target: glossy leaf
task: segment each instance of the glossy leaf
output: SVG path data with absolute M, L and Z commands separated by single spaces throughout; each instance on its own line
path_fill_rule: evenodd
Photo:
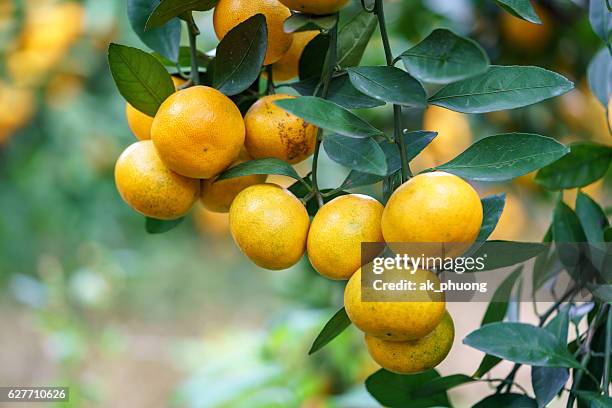
M 462 374 L 456 374 L 448 376 L 436 378 L 422 385 L 419 389 L 414 392 L 414 397 L 422 397 L 434 395 L 444 392 L 455 387 L 476 381 L 476 380 L 469 376 Z
M 495 394 L 485 398 L 471 408 L 538 408 L 537 402 L 531 398 L 521 394 L 506 393 L 504 394 Z
M 500 181 L 509 180 L 531 172 L 553 162 L 568 153 L 569 149 L 565 146 L 551 138 L 534 134 L 520 133 L 512 133 L 490 136 L 482 139 L 471 145 L 468 149 L 452 160 L 437 167 L 437 169 L 452 173 L 463 178 L 481 181 Z
M 608 408 L 612 407 L 612 398 L 600 394 L 596 392 L 577 391 L 578 398 L 583 401 L 589 403 L 589 408 Z
M 449 406 L 450 404 L 445 392 L 431 396 L 421 397 L 416 397 L 415 393 L 419 392 L 421 386 L 441 377 L 433 368 L 420 373 L 409 375 L 403 375 L 397 374 L 381 369 L 370 376 L 366 379 L 365 384 L 367 390 L 380 404 L 386 407 L 397 408 L 403 407 L 420 408 L 442 406 Z
M 377 20 L 375 16 L 362 10 L 349 21 L 339 29 L 338 38 L 338 56 L 337 63 L 342 67 L 348 67 L 358 65 L 362 57 L 369 40 L 377 25 Z
M 362 66 L 348 69 L 350 80 L 354 87 L 363 93 L 373 98 L 386 102 L 412 108 L 424 108 L 427 104 L 425 90 L 419 82 L 407 73 L 396 67 L 380 66 Z
M 410 162 L 420 154 L 433 140 L 438 134 L 437 132 L 420 130 L 418 131 L 414 131 L 408 132 L 404 131 L 402 137 L 404 141 L 406 148 L 407 160 Z
M 531 4 L 530 0 L 495 0 L 498 5 L 514 16 L 530 22 L 538 24 L 542 24 L 542 22 Z
M 608 8 L 609 6 L 605 3 L 610 0 L 593 0 L 589 2 L 589 21 L 593 30 L 597 36 L 607 44 L 612 44 L 612 12 Z
M 578 243 L 585 242 L 586 238 L 578 217 L 572 209 L 562 201 L 558 201 L 553 212 L 553 238 L 555 243 Z
M 213 71 L 213 87 L 228 95 L 235 95 L 247 89 L 259 76 L 266 52 L 267 46 L 267 28 L 265 18 L 262 14 L 257 14 L 233 28 L 221 41 L 217 48 Z
M 212 9 L 216 4 L 218 0 L 162 0 L 155 8 L 148 18 L 145 25 L 145 29 L 148 30 L 158 27 L 166 23 L 175 17 L 177 17 L 186 12 L 193 11 L 204 11 Z
M 317 36 L 306 45 L 300 57 L 298 68 L 299 76 L 300 80 L 315 79 L 314 85 L 316 86 L 321 76 L 330 44 L 330 39 L 328 35 L 322 33 Z
M 154 52 L 151 54 L 160 61 L 170 73 L 190 72 L 191 68 L 191 59 L 189 47 L 183 46 L 179 48 L 178 61 L 172 61 L 164 57 L 160 53 Z M 198 50 L 197 55 L 198 67 L 200 72 L 205 71 L 208 66 L 213 59 L 213 58 Z M 181 67 L 179 71 L 177 64 Z
M 324 137 L 323 144 L 325 151 L 332 160 L 348 168 L 362 172 L 382 176 L 387 175 L 387 166 L 385 154 L 380 146 L 371 138 L 357 138 L 333 134 L 329 134 Z
M 300 13 L 295 13 L 285 20 L 283 28 L 286 33 L 290 33 L 302 31 L 321 30 L 326 31 L 332 29 L 336 22 L 336 18 L 332 15 L 317 16 Z
M 469 334 L 464 340 L 464 344 L 503 359 L 518 363 L 537 366 L 556 367 L 568 367 L 577 368 L 581 366 L 568 351 L 565 344 L 561 343 L 545 329 L 523 323 L 498 322 L 485 325 Z
M 555 317 L 546 324 L 545 329 L 549 332 L 562 343 L 567 343 L 568 338 L 569 316 L 569 307 L 562 307 L 557 313 Z
M 157 6 L 157 2 L 149 0 L 127 0 L 128 17 L 131 27 L 145 45 L 172 61 L 176 61 L 178 56 L 181 32 L 181 22 L 177 19 L 173 19 L 169 21 L 164 25 L 150 30 L 145 30 L 146 23 L 149 17 Z
M 370 108 L 378 106 L 384 105 L 384 102 L 377 100 L 366 95 L 357 90 L 351 83 L 348 75 L 340 75 L 332 79 L 329 87 L 327 99 L 339 105 L 348 109 Z M 318 79 L 313 78 L 294 83 L 288 85 L 304 96 L 312 96 L 318 84 Z
M 573 89 L 573 83 L 559 74 L 538 67 L 528 66 L 492 66 L 483 74 L 447 85 L 441 89 L 429 99 L 430 103 L 463 113 L 482 113 L 517 108 L 530 105 L 565 93 Z
M 111 43 L 109 47 L 108 57 L 111 73 L 120 93 L 133 107 L 150 116 L 154 116 L 162 102 L 175 91 L 174 85 L 170 76 L 163 66 L 155 57 L 139 49 Z
M 341 186 L 342 189 L 349 189 L 374 184 L 383 180 L 384 177 L 377 175 L 352 170 L 343 182 Z M 388 174 L 389 175 L 397 173 L 401 165 L 400 162 L 399 151 L 396 144 L 382 140 L 379 144 L 385 155 L 387 164 Z
M 472 257 L 486 256 L 487 260 L 483 271 L 493 270 L 515 265 L 524 262 L 537 256 L 546 249 L 545 245 L 538 243 L 499 241 L 491 240 L 483 243 L 477 250 L 473 252 Z
M 545 407 L 556 395 L 564 386 L 567 382 L 569 378 L 569 370 L 565 368 L 553 367 L 541 367 L 533 366 L 531 369 L 531 382 L 539 407 Z
M 325 325 L 313 343 L 308 353 L 310 355 L 321 349 L 343 332 L 351 323 L 346 312 L 344 307 L 337 312 L 332 317 Z
M 162 220 L 146 217 L 146 221 L 145 225 L 146 231 L 150 234 L 159 234 L 167 232 L 175 228 L 183 222 L 184 218 L 180 218 L 173 220 Z
M 297 116 L 314 125 L 338 134 L 346 136 L 359 137 L 364 137 L 383 136 L 383 133 L 350 111 L 332 102 L 316 97 L 308 96 L 298 97 L 299 98 L 278 100 L 273 102 L 279 107 Z
M 608 218 L 603 210 L 592 198 L 580 191 L 578 191 L 576 199 L 576 213 L 579 219 L 587 239 L 592 244 L 604 242 L 604 231 L 609 225 Z
M 424 40 L 400 55 L 406 70 L 415 77 L 425 82 L 436 83 L 447 83 L 456 81 L 480 74 L 488 69 L 489 65 L 488 57 L 482 48 L 475 42 L 468 38 L 462 37 L 447 29 L 435 29 Z
M 481 199 L 483 210 L 483 219 L 480 231 L 476 239 L 476 242 L 484 242 L 492 234 L 500 219 L 504 209 L 506 196 L 504 193 L 488 196 Z
M 266 159 L 261 159 L 244 162 L 230 168 L 218 176 L 217 180 L 221 180 L 256 174 L 271 174 L 287 176 L 298 180 L 302 179 L 291 165 L 284 161 L 274 158 L 264 158 Z
M 587 75 L 589 86 L 593 93 L 605 108 L 608 104 L 610 95 L 612 95 L 612 56 L 607 48 L 604 47 L 599 51 L 591 61 L 588 66 Z
M 576 143 L 569 146 L 571 150 L 568 154 L 558 160 L 543 168 L 537 174 L 535 180 L 537 183 L 548 189 L 553 190 L 567 189 L 586 186 L 590 184 L 604 176 L 608 169 L 612 160 L 612 147 L 597 144 L 588 142 Z

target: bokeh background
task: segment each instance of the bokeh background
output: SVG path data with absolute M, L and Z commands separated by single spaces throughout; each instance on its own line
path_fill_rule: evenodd
M 124 114 L 125 103 L 115 88 L 105 59 L 109 41 L 145 48 L 129 28 L 125 1 L 0 0 L 0 386 L 66 385 L 71 387 L 70 407 L 376 407 L 362 385 L 365 378 L 376 370 L 357 331 L 350 329 L 314 357 L 305 354 L 322 325 L 341 304 L 343 284 L 318 277 L 305 260 L 289 270 L 277 272 L 264 271 L 247 262 L 230 240 L 227 216 L 196 208 L 183 225 L 163 235 L 147 235 L 143 220 L 122 202 L 113 185 L 113 165 L 120 152 L 136 139 L 129 131 Z M 436 27 L 447 27 L 478 40 L 495 64 L 537 65 L 560 72 L 575 82 L 577 88 L 564 96 L 531 107 L 483 115 L 464 115 L 439 108 L 405 113 L 406 128 L 436 130 L 441 134 L 413 164 L 418 170 L 449 160 L 482 136 L 513 131 L 540 133 L 568 143 L 587 139 L 611 145 L 604 109 L 590 92 L 585 79 L 588 62 L 602 45 L 588 25 L 585 0 L 547 0 L 536 3 L 543 26 L 528 24 L 501 11 L 493 1 L 454 0 L 392 1 L 385 5 L 395 55 L 419 41 Z M 507 192 L 507 206 L 493 238 L 528 241 L 540 240 L 549 224 L 556 193 L 543 191 L 529 174 L 508 184 L 478 184 L 480 195 Z M 450 304 L 449 308 L 457 326 L 456 345 L 440 368 L 441 373 L 473 373 L 482 354 L 461 345 L 461 338 L 478 326 L 486 304 Z M 487 384 L 474 384 L 449 393 L 457 406 L 465 406 L 490 392 Z M 202 35 L 198 38 L 200 51 L 211 51 L 216 45 L 210 11 L 196 15 Z M 322 157 L 320 180 L 323 187 L 336 187 L 348 171 Z M 609 177 L 583 189 L 605 207 L 611 205 Z M 370 65 L 385 64 L 380 37 L 376 32 L 361 63 Z M 362 113 L 380 129 L 392 129 L 390 109 L 379 108 Z M 529 321 L 534 315 L 531 304 L 514 304 L 513 315 Z M 519 380 L 529 387 L 528 373 L 520 371 Z M 571 206 L 576 193 L 568 191 L 563 196 Z M 499 366 L 492 374 L 500 378 L 508 366 Z M 379 187 L 364 191 L 380 197 Z M 272 181 L 287 185 L 291 181 L 272 177 Z M 360 9 L 358 1 L 346 13 Z M 299 167 L 305 174 L 309 162 Z

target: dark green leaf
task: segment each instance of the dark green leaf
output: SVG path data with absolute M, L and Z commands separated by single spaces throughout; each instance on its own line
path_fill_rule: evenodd
M 483 49 L 473 40 L 458 35 L 447 29 L 437 29 L 432 32 L 421 42 L 400 55 L 402 61 L 408 72 L 417 78 L 425 82 L 436 83 L 447 83 L 475 76 L 487 70 L 489 66 L 489 60 Z
M 249 175 L 258 174 L 271 174 L 288 176 L 297 180 L 302 179 L 291 165 L 284 161 L 274 158 L 265 158 L 241 163 L 230 168 L 218 176 L 217 180 L 227 179 Z
M 589 20 L 593 30 L 597 35 L 600 38 L 607 44 L 612 44 L 612 13 L 606 4 L 606 0 L 593 0 L 589 2 Z
M 464 384 L 473 382 L 476 380 L 471 377 L 463 374 L 456 374 L 447 376 L 435 378 L 421 386 L 420 389 L 416 390 L 414 394 L 415 397 L 422 397 L 434 395 L 444 392 L 450 389 Z
M 332 102 L 316 97 L 306 96 L 296 98 L 273 101 L 276 105 L 314 125 L 322 128 L 345 136 L 360 137 L 364 137 L 383 136 L 383 133 L 350 111 Z
M 608 49 L 604 46 L 589 63 L 587 74 L 589 86 L 593 93 L 605 108 L 608 105 L 610 96 L 612 93 L 612 57 Z
M 259 76 L 266 52 L 267 46 L 267 28 L 265 18 L 262 14 L 258 14 L 243 22 L 227 33 L 217 48 L 213 71 L 213 86 L 227 95 L 235 95 L 247 89 Z
M 491 302 L 489 304 L 481 322 L 481 326 L 491 323 L 503 321 L 505 317 L 512 292 L 516 281 L 521 275 L 523 268 L 524 267 L 520 266 L 507 276 L 494 292 Z
M 562 158 L 543 168 L 537 174 L 535 180 L 537 183 L 548 189 L 555 190 L 582 187 L 590 184 L 604 176 L 610 165 L 612 158 L 612 147 L 597 144 L 588 142 L 570 144 L 570 152 Z
M 372 98 L 358 91 L 350 82 L 348 75 L 340 75 L 332 79 L 329 86 L 328 95 L 327 99 L 339 105 L 348 109 L 370 108 L 378 106 L 384 105 L 384 102 Z M 313 78 L 294 83 L 288 85 L 304 96 L 312 96 L 318 83 L 318 79 Z
M 565 368 L 555 367 L 541 367 L 533 366 L 531 369 L 531 382 L 539 407 L 544 407 L 549 403 L 564 386 L 569 378 L 569 370 Z
M 472 144 L 468 149 L 452 160 L 437 167 L 437 169 L 446 171 L 464 178 L 480 181 L 500 181 L 509 180 L 531 172 L 553 162 L 568 153 L 570 149 L 553 139 L 535 134 L 519 133 L 510 133 L 486 137 Z
M 483 210 L 483 221 L 478 235 L 476 239 L 477 242 L 484 242 L 491 235 L 500 219 L 504 208 L 506 195 L 504 193 L 488 196 L 481 199 Z
M 173 19 L 163 26 L 151 30 L 145 31 L 145 25 L 149 17 L 156 7 L 158 2 L 148 0 L 127 0 L 128 16 L 131 26 L 134 31 L 144 44 L 153 50 L 158 52 L 169 60 L 176 61 L 178 57 L 181 31 L 181 22 L 177 19 Z
M 566 367 L 579 368 L 580 364 L 575 359 L 567 350 L 566 346 L 558 341 L 552 334 L 545 329 L 523 323 L 498 322 L 485 325 L 470 334 L 464 339 L 463 343 L 484 352 L 513 362 L 537 366 L 556 367 Z
M 154 116 L 162 102 L 175 91 L 174 85 L 170 76 L 161 63 L 153 56 L 138 49 L 111 43 L 109 47 L 108 57 L 111 73 L 121 95 L 133 106 L 140 111 L 150 116 Z
M 579 399 L 589 403 L 589 408 L 612 408 L 612 398 L 600 394 L 596 392 L 577 391 L 576 393 Z
M 383 176 L 387 175 L 387 166 L 385 154 L 380 146 L 371 138 L 357 138 L 333 134 L 328 134 L 323 140 L 323 145 L 328 156 L 334 161 L 353 170 Z
M 604 242 L 604 230 L 609 226 L 609 222 L 605 213 L 601 207 L 591 198 L 581 191 L 578 191 L 576 199 L 576 212 L 588 241 L 591 243 L 599 243 Z
M 314 341 L 308 354 L 311 355 L 325 346 L 344 331 L 351 323 L 351 322 L 347 315 L 344 307 L 334 314 L 334 315 L 325 325 L 317 337 Z
M 539 24 L 543 24 L 531 4 L 530 0 L 495 0 L 501 7 L 511 14 L 518 18 L 534 23 Z
M 383 180 L 384 177 L 352 170 L 345 179 L 341 186 L 342 189 L 349 189 L 374 184 Z M 400 167 L 400 162 L 399 151 L 396 144 L 385 141 L 379 143 L 385 155 L 389 175 L 397 173 Z
M 441 393 L 437 395 L 418 398 L 414 394 L 419 391 L 421 386 L 441 377 L 435 370 L 431 369 L 418 374 L 404 375 L 397 374 L 381 369 L 367 378 L 365 384 L 368 391 L 382 406 L 393 408 L 400 408 L 404 407 L 419 408 L 450 405 L 446 393 Z
M 485 354 L 479 366 L 476 371 L 473 375 L 476 378 L 480 378 L 490 371 L 493 368 L 503 360 L 499 358 L 488 354 Z
M 322 33 L 310 41 L 306 46 L 303 51 L 299 61 L 298 71 L 300 80 L 315 79 L 315 86 L 316 86 L 321 76 L 325 62 L 330 42 L 329 36 Z
M 531 398 L 521 394 L 505 393 L 507 394 L 495 394 L 485 398 L 473 406 L 472 408 L 532 408 L 538 408 L 537 402 Z
M 159 234 L 164 233 L 173 229 L 182 223 L 185 217 L 172 220 L 162 220 L 146 217 L 146 221 L 145 225 L 146 231 L 150 234 Z
M 340 28 L 338 35 L 338 58 L 337 63 L 342 67 L 348 67 L 358 65 L 373 32 L 377 25 L 377 19 L 373 14 L 362 11 Z
M 147 31 L 160 26 L 166 23 L 175 17 L 177 17 L 186 12 L 193 11 L 204 11 L 212 9 L 216 4 L 218 0 L 162 0 L 155 8 L 148 18 L 146 22 L 145 28 Z
M 606 243 L 612 242 L 612 227 L 609 227 L 605 229 L 603 234 L 604 240 Z
M 431 142 L 438 134 L 437 132 L 427 131 L 419 130 L 421 131 L 414 131 L 408 132 L 404 131 L 402 137 L 404 141 L 406 148 L 407 159 L 410 163 L 424 148 L 428 146 Z
M 482 113 L 517 108 L 533 104 L 565 93 L 573 89 L 573 83 L 561 75 L 538 67 L 528 66 L 491 66 L 488 71 L 483 74 L 447 85 L 441 89 L 429 99 L 430 103 L 464 113 Z
M 180 73 L 181 72 L 190 72 L 191 68 L 191 59 L 189 47 L 182 46 L 179 50 L 178 61 L 172 61 L 164 57 L 160 53 L 154 52 L 151 54 L 160 61 L 166 68 L 169 72 L 176 73 L 180 72 L 178 71 L 177 64 L 181 67 Z M 197 55 L 198 67 L 200 72 L 205 71 L 208 66 L 213 59 L 213 58 L 198 50 Z
M 493 270 L 518 264 L 535 257 L 546 249 L 545 244 L 535 243 L 517 242 L 505 241 L 497 241 L 493 240 L 484 242 L 471 256 L 475 258 L 481 256 L 486 257 L 485 267 L 483 271 Z
M 354 87 L 363 93 L 373 98 L 383 101 L 411 108 L 424 108 L 427 104 L 425 91 L 420 83 L 406 72 L 396 67 L 380 66 L 372 66 L 354 67 L 348 69 L 350 80 Z
M 283 27 L 286 33 L 290 33 L 302 31 L 322 30 L 326 31 L 332 29 L 336 22 L 336 18 L 332 15 L 328 15 L 318 16 L 299 13 L 295 13 L 285 20 Z
M 553 234 L 554 242 L 563 244 L 564 243 L 581 243 L 586 241 L 586 237 L 583 230 L 578 217 L 574 211 L 562 201 L 558 201 L 553 212 Z

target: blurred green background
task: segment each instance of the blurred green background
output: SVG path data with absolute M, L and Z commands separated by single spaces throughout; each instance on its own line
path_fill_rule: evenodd
M 305 354 L 322 325 L 341 304 L 343 284 L 318 277 L 305 260 L 285 272 L 262 271 L 248 262 L 234 246 L 229 235 L 227 216 L 195 208 L 186 223 L 164 235 L 147 235 L 143 219 L 122 202 L 113 184 L 113 165 L 120 152 L 135 140 L 124 118 L 125 103 L 115 88 L 106 63 L 106 50 L 110 41 L 144 48 L 128 24 L 125 1 L 2 0 L 0 10 L 0 386 L 70 385 L 72 402 L 60 406 L 87 407 L 376 407 L 363 388 L 363 380 L 377 368 L 367 357 L 359 333 L 349 330 L 313 358 Z M 409 129 L 437 130 L 441 136 L 413 164 L 418 170 L 448 160 L 485 135 L 514 131 L 540 133 L 567 143 L 586 139 L 611 145 L 604 110 L 588 89 L 585 78 L 588 62 L 602 45 L 588 25 L 585 1 L 549 0 L 536 3 L 543 27 L 525 23 L 500 10 L 493 1 L 454 0 L 396 1 L 385 4 L 395 55 L 419 41 L 436 27 L 447 27 L 478 40 L 495 64 L 537 65 L 562 73 L 575 82 L 576 89 L 560 98 L 524 109 L 485 115 L 463 115 L 437 108 L 424 112 L 405 112 L 404 125 Z M 548 225 L 555 195 L 540 189 L 529 174 L 507 185 L 477 184 L 480 195 L 507 191 L 507 208 L 493 238 L 529 241 L 541 239 Z M 462 336 L 477 327 L 485 305 L 448 305 L 458 327 L 456 346 L 441 367 L 443 373 L 470 372 L 477 366 L 479 353 L 460 346 Z M 200 51 L 211 51 L 217 45 L 209 12 L 197 14 Z M 323 156 L 320 179 L 323 187 L 336 187 L 348 172 Z M 384 64 L 384 54 L 376 32 L 361 63 L 369 65 Z M 391 111 L 386 107 L 363 112 L 378 128 L 391 130 Z M 604 206 L 610 206 L 608 178 L 584 189 Z M 489 391 L 479 385 L 451 393 L 456 403 Z M 343 12 L 343 20 L 360 9 L 357 1 Z M 568 203 L 573 203 L 572 191 L 564 193 Z M 379 187 L 365 191 L 380 197 Z M 297 168 L 306 174 L 309 162 Z M 525 319 L 533 312 L 526 305 Z M 290 181 L 273 178 L 283 185 Z

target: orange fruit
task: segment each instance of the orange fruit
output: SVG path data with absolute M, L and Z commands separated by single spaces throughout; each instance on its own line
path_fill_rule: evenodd
M 293 41 L 291 46 L 282 58 L 272 65 L 274 81 L 287 81 L 298 76 L 299 72 L 299 62 L 306 45 L 320 33 L 317 31 L 305 31 L 303 32 L 298 32 L 293 34 Z
M 263 14 L 266 20 L 268 35 L 268 47 L 264 61 L 264 65 L 272 64 L 280 59 L 289 49 L 292 42 L 292 38 L 291 34 L 285 33 L 283 27 L 284 21 L 292 15 L 289 9 L 276 0 L 220 0 L 215 7 L 213 18 L 213 24 L 215 32 L 219 40 L 222 40 L 229 31 L 242 22 L 257 14 Z
M 276 94 L 263 97 L 250 107 L 244 118 L 246 130 L 245 147 L 251 157 L 256 158 L 277 158 L 293 164 L 301 162 L 312 154 L 315 147 L 317 132 L 317 128 L 301 119 L 285 111 L 272 102 L 283 99 L 294 98 L 294 96 L 282 94 Z
M 536 12 L 540 17 L 542 24 L 534 24 L 514 16 L 507 12 L 501 12 L 501 24 L 500 26 L 502 35 L 510 47 L 526 53 L 532 53 L 543 49 L 550 42 L 553 32 L 552 22 L 547 12 L 542 7 L 535 7 Z
M 230 99 L 215 89 L 204 86 L 195 86 L 178 91 L 166 99 L 160 107 L 154 119 L 151 129 L 151 138 L 163 162 L 172 170 L 186 177 L 201 178 L 212 178 L 232 164 L 239 154 L 244 142 L 245 128 L 240 111 Z
M 115 180 L 118 191 L 125 202 L 136 211 L 146 216 L 158 219 L 175 219 L 184 216 L 191 208 L 198 196 L 199 190 L 199 180 L 185 177 L 175 173 L 164 165 L 151 141 L 147 140 L 137 142 L 128 147 L 120 156 L 115 167 Z

